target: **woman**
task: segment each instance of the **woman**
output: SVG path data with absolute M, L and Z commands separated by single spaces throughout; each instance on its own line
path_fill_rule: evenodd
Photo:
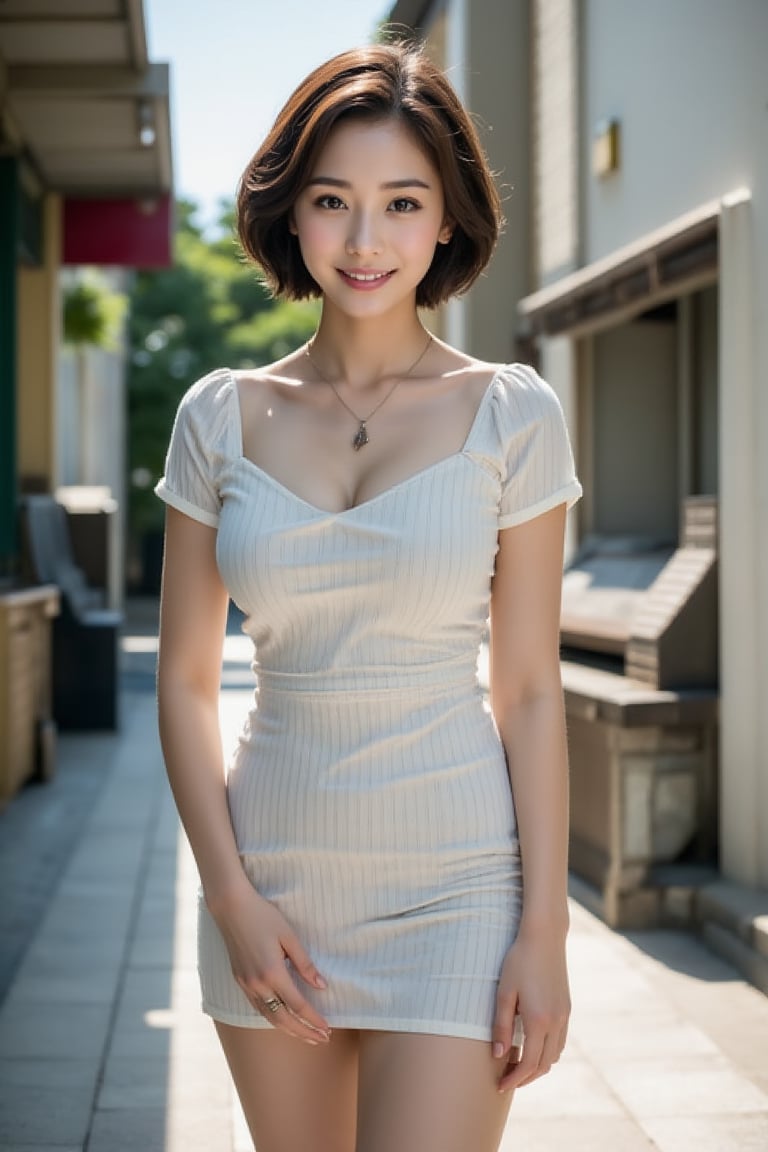
M 322 298 L 319 330 L 306 346 L 263 370 L 210 373 L 187 393 L 179 409 L 159 494 L 168 504 L 159 669 L 160 728 L 169 777 L 201 875 L 199 962 L 204 1008 L 214 1018 L 258 1152 L 490 1152 L 498 1146 L 513 1090 L 546 1072 L 563 1051 L 569 1006 L 566 966 L 567 763 L 558 653 L 559 610 L 565 511 L 580 494 L 561 411 L 554 394 L 529 367 L 479 362 L 428 334 L 417 313 L 467 289 L 488 263 L 500 227 L 499 201 L 472 124 L 443 75 L 415 48 L 392 44 L 351 51 L 321 66 L 298 87 L 243 175 L 237 200 L 240 239 L 277 294 Z M 245 631 L 255 640 L 256 700 L 225 773 L 217 724 L 220 663 L 229 595 L 246 613 Z M 491 716 L 475 677 L 477 654 L 490 613 Z

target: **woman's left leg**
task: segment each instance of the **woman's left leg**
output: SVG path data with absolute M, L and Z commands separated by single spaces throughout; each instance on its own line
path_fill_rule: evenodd
M 490 1042 L 423 1034 L 367 1031 L 360 1033 L 358 1096 L 358 1134 L 356 1152 L 497 1152 L 511 1101 L 511 1093 L 498 1093 L 497 1084 L 503 1062 L 493 1060 Z

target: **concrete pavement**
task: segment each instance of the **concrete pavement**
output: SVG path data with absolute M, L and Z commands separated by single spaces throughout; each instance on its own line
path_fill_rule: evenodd
M 195 956 L 195 872 L 165 781 L 155 728 L 153 688 L 153 606 L 133 606 L 124 640 L 122 726 L 119 735 L 63 735 L 57 775 L 49 785 L 28 787 L 0 817 L 0 999 L 0 1152 L 247 1152 L 251 1148 L 210 1023 L 199 1011 Z M 768 1145 L 768 1000 L 694 937 L 671 931 L 619 934 L 608 929 L 573 899 L 570 947 L 574 1012 L 568 1051 L 551 1075 L 516 1094 L 502 1152 L 648 1152 L 764 1152 Z M 228 637 L 222 712 L 224 728 L 231 735 L 247 698 L 247 646 L 241 636 Z

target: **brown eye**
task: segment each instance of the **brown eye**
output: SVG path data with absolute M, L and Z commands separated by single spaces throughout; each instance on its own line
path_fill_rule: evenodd
M 341 198 L 335 195 L 326 195 L 318 198 L 315 202 L 318 207 L 325 208 L 334 211 L 342 209 L 345 205 Z
M 420 206 L 416 201 L 406 197 L 402 197 L 392 201 L 391 208 L 397 213 L 406 213 L 417 210 Z

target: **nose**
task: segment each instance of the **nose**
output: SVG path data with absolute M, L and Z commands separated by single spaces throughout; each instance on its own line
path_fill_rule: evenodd
M 346 250 L 348 254 L 360 255 L 367 253 L 375 253 L 381 250 L 381 241 L 377 231 L 372 213 L 361 211 L 351 214 L 350 226 L 346 242 Z

